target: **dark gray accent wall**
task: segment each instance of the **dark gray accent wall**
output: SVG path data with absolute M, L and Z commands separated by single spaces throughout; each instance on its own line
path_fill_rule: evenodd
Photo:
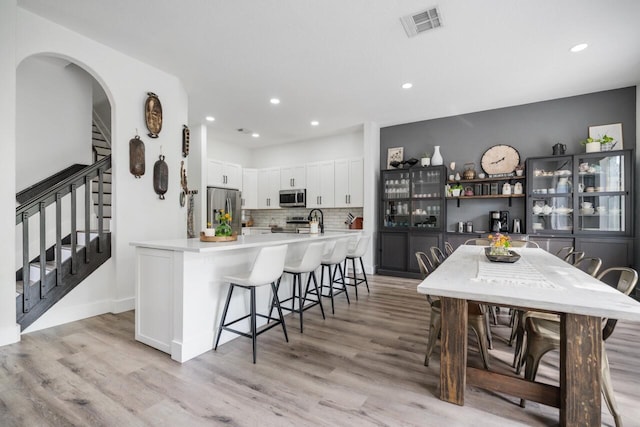
M 497 144 L 507 144 L 517 148 L 523 161 L 528 157 L 551 155 L 553 145 L 559 141 L 567 145 L 567 154 L 577 154 L 585 151 L 579 142 L 587 137 L 589 126 L 616 123 L 623 123 L 624 148 L 636 148 L 636 86 L 625 88 L 529 104 L 404 124 L 382 128 L 380 132 L 380 168 L 386 169 L 387 149 L 393 147 L 404 147 L 404 159 L 420 158 L 424 152 L 432 153 L 438 144 L 446 165 L 455 160 L 457 169 L 461 169 L 465 162 L 475 162 L 477 169 L 482 155 L 487 148 Z

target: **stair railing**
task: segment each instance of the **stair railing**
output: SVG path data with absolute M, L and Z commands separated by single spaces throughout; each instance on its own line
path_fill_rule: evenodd
M 25 313 L 33 306 L 32 299 L 30 281 L 29 230 L 29 218 L 34 215 L 39 214 L 40 254 L 40 278 L 38 299 L 44 298 L 48 290 L 45 286 L 46 264 L 46 223 L 45 210 L 50 204 L 56 203 L 55 215 L 56 233 L 55 253 L 56 263 L 56 287 L 62 284 L 62 198 L 70 193 L 71 237 L 71 271 L 74 275 L 78 266 L 77 253 L 77 236 L 76 192 L 79 187 L 85 185 L 84 210 L 85 238 L 86 257 L 84 262 L 90 262 L 90 217 L 92 201 L 91 194 L 91 181 L 98 178 L 98 252 L 103 252 L 104 226 L 104 208 L 103 204 L 104 180 L 104 172 L 111 168 L 111 155 L 91 165 L 62 181 L 54 185 L 47 191 L 29 200 L 16 208 L 16 226 L 22 224 L 22 243 L 23 299 L 22 308 Z

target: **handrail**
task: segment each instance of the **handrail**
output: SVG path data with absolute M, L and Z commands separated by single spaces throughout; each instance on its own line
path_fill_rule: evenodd
M 30 216 L 40 211 L 40 203 L 45 203 L 45 207 L 56 201 L 56 194 L 63 196 L 71 192 L 71 185 L 75 184 L 79 186 L 83 185 L 85 181 L 85 177 L 92 179 L 98 176 L 100 171 L 105 171 L 111 168 L 111 155 L 110 155 L 91 165 L 90 165 L 73 175 L 53 186 L 45 193 L 39 195 L 16 207 L 16 224 L 22 223 L 23 214 L 26 213 Z

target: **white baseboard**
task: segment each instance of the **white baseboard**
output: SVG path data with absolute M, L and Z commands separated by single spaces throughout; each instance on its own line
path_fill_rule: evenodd
M 124 312 L 132 310 L 135 308 L 135 297 L 130 297 L 112 301 L 112 307 L 110 312 L 115 314 Z

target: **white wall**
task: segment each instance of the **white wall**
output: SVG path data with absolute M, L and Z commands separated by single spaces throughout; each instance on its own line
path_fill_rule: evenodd
M 0 159 L 0 234 L 3 238 L 3 243 L 0 247 L 0 345 L 11 343 L 19 339 L 19 327 L 16 323 L 15 302 L 15 272 L 14 268 L 15 260 L 15 240 L 14 236 L 15 226 L 15 166 L 16 84 L 16 54 L 15 50 L 16 30 L 15 19 L 17 7 L 15 0 L 1 0 L 0 5 L 0 60 L 0 115 L 0 148 L 2 152 Z
M 320 138 L 255 149 L 251 151 L 251 162 L 243 167 L 261 168 L 298 165 L 311 162 L 363 156 L 363 133 L 362 129 L 356 130 Z M 208 156 L 212 157 L 212 153 Z
M 90 164 L 92 160 L 91 141 L 92 80 L 87 73 L 67 61 L 56 58 L 40 56 L 28 58 L 19 65 L 17 72 L 16 170 L 16 191 L 20 191 L 75 163 Z
M 207 154 L 208 158 L 239 164 L 245 167 L 251 167 L 247 165 L 251 162 L 251 150 L 245 147 L 242 147 L 238 145 L 220 140 L 213 137 L 208 134 L 207 141 Z
M 51 323 L 39 327 L 51 326 L 61 321 L 70 321 L 104 312 L 106 306 L 114 313 L 134 308 L 134 251 L 129 242 L 182 237 L 186 235 L 186 209 L 179 207 L 181 146 L 182 125 L 187 123 L 187 96 L 183 86 L 177 78 L 24 10 L 17 8 L 16 62 L 6 70 L 4 56 L 1 67 L 3 89 L 9 75 L 14 82 L 16 65 L 30 56 L 44 53 L 70 60 L 84 69 L 101 83 L 111 103 L 113 182 L 112 259 L 86 280 L 74 292 L 78 297 L 71 308 L 59 309 L 65 304 L 58 304 L 40 319 L 51 318 Z M 158 140 L 146 137 L 143 109 L 147 90 L 158 94 L 164 108 L 163 127 Z M 140 179 L 135 179 L 129 172 L 129 141 L 135 134 L 137 128 L 146 146 L 147 173 Z M 160 200 L 153 190 L 152 175 L 153 167 L 161 148 L 169 168 L 169 182 L 166 200 Z M 14 207 L 15 175 L 15 159 L 11 160 L 10 167 L 2 168 L 3 175 L 10 171 L 8 179 L 0 181 L 2 205 Z M 13 236 L 15 225 L 14 210 L 3 222 L 3 230 L 10 231 L 2 234 Z M 4 319 L 7 310 L 2 310 L 0 329 L 6 328 L 12 318 L 15 325 L 15 308 L 11 308 L 11 315 Z M 2 275 L 10 279 L 2 282 L 13 284 L 15 272 L 11 261 L 9 270 L 3 267 Z M 14 83 L 3 92 L 2 105 L 6 104 L 4 93 L 16 89 Z M 15 141 L 12 133 L 2 141 Z M 6 20 L 4 10 L 0 19 Z M 5 51 L 11 59 L 10 48 Z M 9 110 L 16 108 L 12 101 Z M 65 316 L 59 316 L 60 311 L 65 311 Z M 74 312 L 75 316 L 69 316 L 69 310 Z M 3 24 L 0 31 L 7 31 Z M 15 151 L 15 143 L 9 148 Z M 5 47 L 5 36 L 1 46 Z M 11 253 L 15 244 L 11 242 Z M 7 7 L 3 0 L 2 7 Z

